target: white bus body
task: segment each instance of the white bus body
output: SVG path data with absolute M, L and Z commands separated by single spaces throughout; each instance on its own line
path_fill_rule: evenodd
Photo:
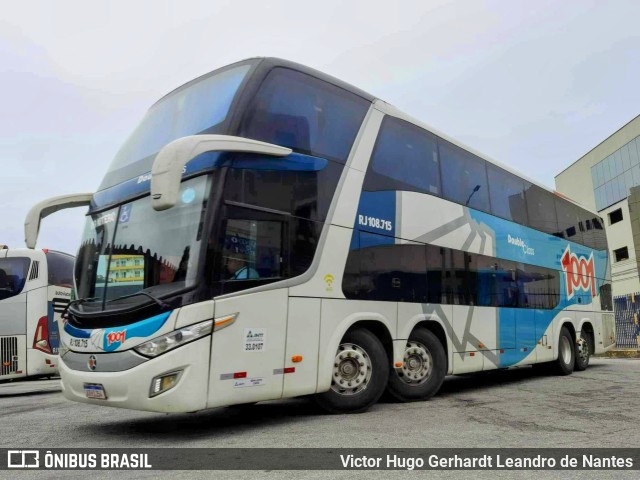
M 24 377 L 57 375 L 59 361 L 58 352 L 60 315 L 69 302 L 71 293 L 73 257 L 55 251 L 23 249 L 0 249 L 0 381 Z
M 98 405 L 164 412 L 186 412 L 228 405 L 314 394 L 323 407 L 334 412 L 362 411 L 377 401 L 385 388 L 399 400 L 427 399 L 437 392 L 445 376 L 529 364 L 547 364 L 563 375 L 586 368 L 590 355 L 613 348 L 614 329 L 607 248 L 600 217 L 485 158 L 367 94 L 311 69 L 275 59 L 260 59 L 234 64 L 176 90 L 149 110 L 149 120 L 122 148 L 92 202 L 76 267 L 78 297 L 61 332 L 61 374 L 65 398 Z M 181 107 L 213 87 L 220 89 L 213 127 L 195 121 L 200 115 Z M 158 112 L 196 122 L 159 141 L 142 128 L 159 121 Z

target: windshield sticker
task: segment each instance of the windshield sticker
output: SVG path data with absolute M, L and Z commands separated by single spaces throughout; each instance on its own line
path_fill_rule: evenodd
M 266 350 L 266 329 L 260 328 L 247 328 L 245 330 L 243 346 L 243 351 L 248 352 L 262 352 Z
M 114 223 L 116 219 L 116 213 L 112 211 L 104 215 L 99 217 L 93 221 L 94 227 L 95 228 L 111 223 Z
M 188 187 L 190 188 L 185 189 L 181 197 L 183 203 L 188 204 L 192 202 L 196 197 L 196 193 L 194 188 Z
M 128 223 L 131 217 L 132 204 L 122 205 L 119 220 L 120 223 Z
M 264 378 L 252 378 L 248 379 L 246 378 L 244 379 L 239 379 L 235 380 L 234 384 L 234 388 L 249 387 L 253 387 L 258 386 L 265 385 L 266 383 Z

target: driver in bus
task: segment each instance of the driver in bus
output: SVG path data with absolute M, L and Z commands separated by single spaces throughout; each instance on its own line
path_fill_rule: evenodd
M 256 279 L 260 277 L 260 276 L 256 270 L 250 267 L 248 258 L 245 254 L 239 253 L 232 253 L 226 257 L 226 268 L 230 276 L 228 279 L 233 280 Z

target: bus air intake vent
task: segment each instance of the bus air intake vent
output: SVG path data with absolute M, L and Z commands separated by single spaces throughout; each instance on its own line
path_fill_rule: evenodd
M 8 375 L 14 373 L 18 370 L 18 358 L 17 337 L 0 337 L 0 375 Z
M 29 276 L 29 280 L 33 280 L 38 278 L 39 272 L 39 261 L 33 261 L 30 274 Z

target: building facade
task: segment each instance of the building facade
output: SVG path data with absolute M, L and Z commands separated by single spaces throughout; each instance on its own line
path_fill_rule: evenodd
M 640 281 L 638 264 L 640 245 L 640 116 L 638 116 L 602 142 L 555 177 L 557 191 L 590 209 L 598 211 L 604 221 L 611 261 L 612 293 L 614 297 L 627 296 L 640 292 Z

